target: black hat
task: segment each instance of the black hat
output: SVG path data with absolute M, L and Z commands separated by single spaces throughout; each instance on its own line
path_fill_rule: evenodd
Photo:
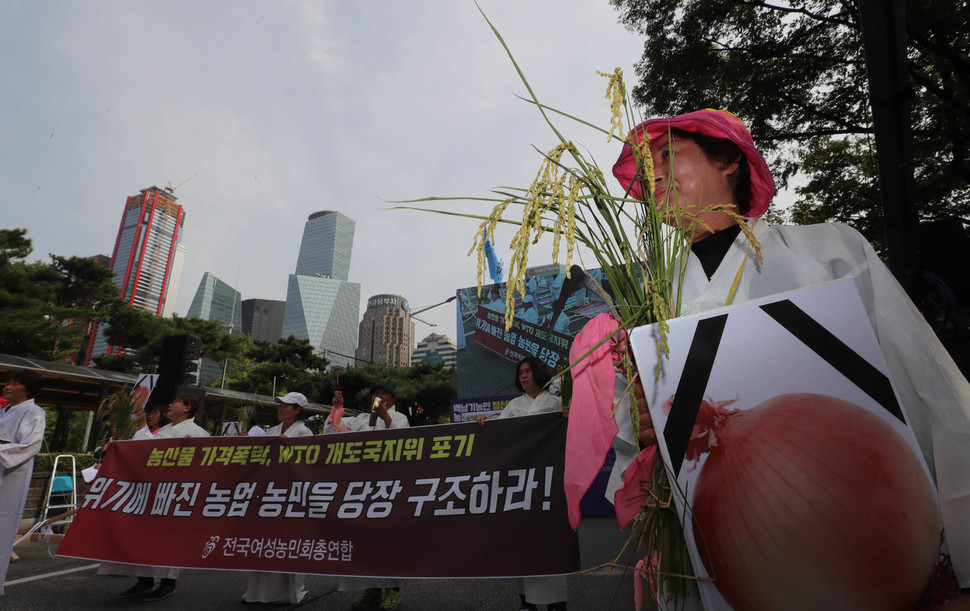
M 379 382 L 373 386 L 370 390 L 370 394 L 374 394 L 378 389 L 383 389 L 391 395 L 396 397 L 396 391 L 394 386 L 389 382 Z

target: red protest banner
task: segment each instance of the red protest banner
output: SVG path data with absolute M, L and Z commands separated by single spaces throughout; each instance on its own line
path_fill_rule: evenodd
M 491 421 L 482 427 L 472 423 L 297 438 L 227 437 L 130 441 L 113 444 L 58 552 L 62 556 L 159 566 L 395 577 L 482 577 L 564 574 L 578 570 L 578 540 L 568 524 L 563 489 L 563 467 L 566 421 L 556 413 Z M 161 533 L 146 547 L 139 533 Z

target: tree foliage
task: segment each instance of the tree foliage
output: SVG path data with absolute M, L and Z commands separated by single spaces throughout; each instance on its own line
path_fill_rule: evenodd
M 0 352 L 28 358 L 59 360 L 75 354 L 81 341 L 91 324 L 102 321 L 108 310 L 119 302 L 117 289 L 113 283 L 111 271 L 91 258 L 50 256 L 50 263 L 25 261 L 33 249 L 26 229 L 0 229 Z
M 248 345 L 245 352 L 232 361 L 230 371 L 227 375 L 226 387 L 237 391 L 273 396 L 292 391 L 301 392 L 309 398 L 316 395 L 315 389 L 320 385 L 317 375 L 323 373 L 328 363 L 326 359 L 316 354 L 313 345 L 307 340 L 291 336 L 275 343 L 247 340 Z
M 771 3 L 757 0 L 613 0 L 626 27 L 645 36 L 644 52 L 636 67 L 639 82 L 633 94 L 648 116 L 668 116 L 707 107 L 726 109 L 743 118 L 767 159 L 780 186 L 785 186 L 797 171 L 808 179 L 795 190 L 798 197 L 790 218 L 800 223 L 838 220 L 851 223 L 877 244 L 882 240 L 880 200 L 877 188 L 868 82 L 857 0 L 790 0 Z M 966 103 L 970 85 L 970 10 L 967 0 L 925 0 L 907 3 L 908 74 L 913 89 L 911 118 L 917 206 L 923 218 L 970 215 L 970 161 L 967 149 L 970 138 L 970 106 Z

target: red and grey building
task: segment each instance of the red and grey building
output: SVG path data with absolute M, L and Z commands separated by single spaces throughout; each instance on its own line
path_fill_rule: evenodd
M 123 299 L 132 306 L 162 316 L 170 314 L 176 299 L 184 252 L 181 242 L 185 215 L 184 209 L 170 191 L 153 186 L 127 199 L 110 263 L 114 278 Z M 91 356 L 118 353 L 124 348 L 108 345 L 102 333 L 92 333 L 84 365 L 88 365 Z

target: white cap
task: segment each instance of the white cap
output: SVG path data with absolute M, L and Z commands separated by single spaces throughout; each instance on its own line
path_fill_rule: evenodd
M 280 403 L 293 404 L 298 405 L 302 408 L 308 407 L 308 402 L 306 398 L 302 393 L 296 392 L 290 392 L 282 397 L 276 397 L 276 401 Z

